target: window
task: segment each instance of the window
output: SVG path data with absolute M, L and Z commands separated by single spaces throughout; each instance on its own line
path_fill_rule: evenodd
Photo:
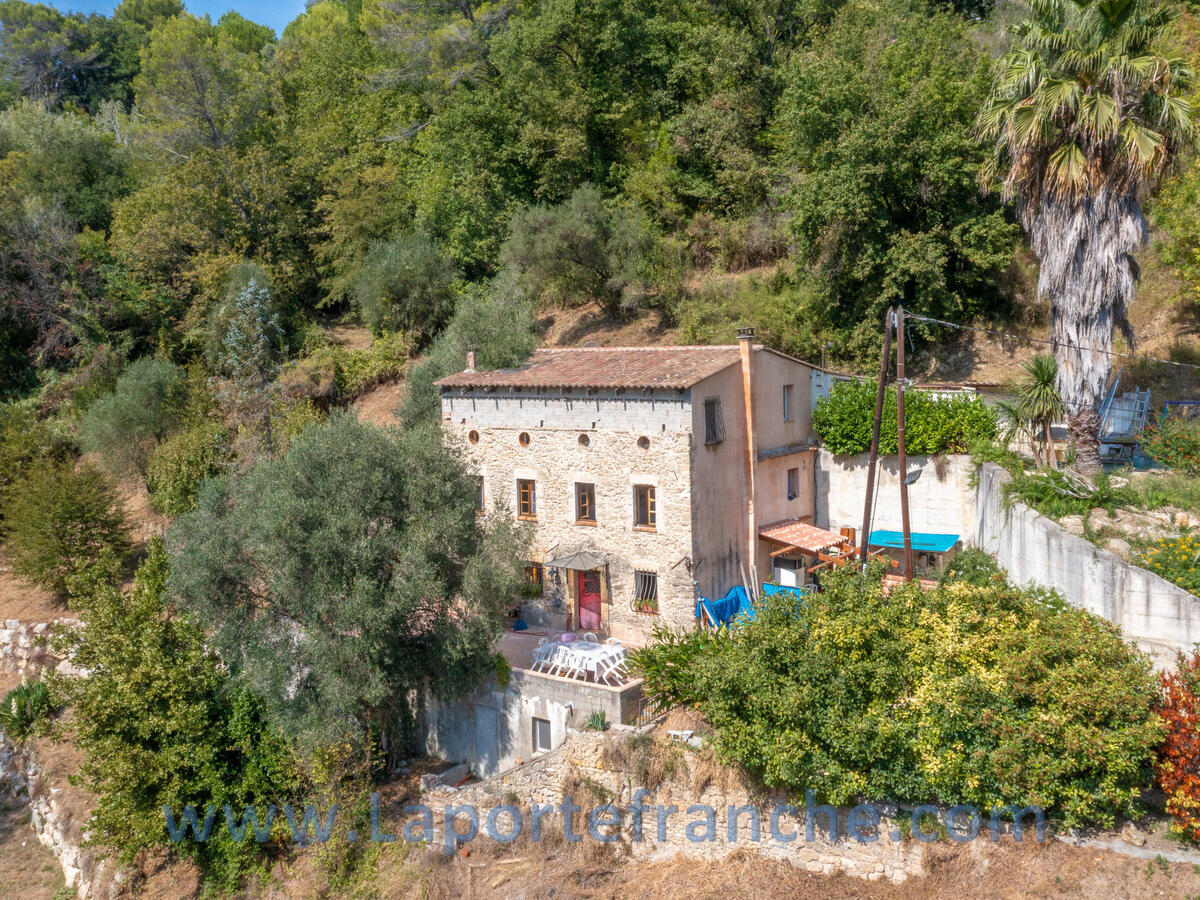
M 649 485 L 637 485 L 634 489 L 635 511 L 635 527 L 647 530 L 654 530 L 656 526 L 656 511 L 655 488 Z
M 522 590 L 522 595 L 532 597 L 541 596 L 544 591 L 544 567 L 542 563 L 530 562 L 523 569 L 523 576 L 524 582 Z
M 704 402 L 705 428 L 705 443 L 709 445 L 721 442 L 725 439 L 725 432 L 722 420 L 720 398 L 707 398 Z
M 658 597 L 657 574 L 653 572 L 641 571 L 635 571 L 635 585 L 634 608 L 638 613 L 653 614 L 659 614 Z
M 551 728 L 549 719 L 532 718 L 533 742 L 533 752 L 538 753 L 548 752 L 552 749 L 551 738 Z
M 523 432 L 519 434 L 519 444 L 524 447 L 529 446 L 531 438 L 527 432 Z
M 799 468 L 791 468 L 787 470 L 787 500 L 795 500 L 799 495 Z
M 518 517 L 522 519 L 535 520 L 537 516 L 536 493 L 536 481 L 529 479 L 521 479 L 517 481 L 518 489 Z
M 471 444 L 477 444 L 479 440 L 479 432 L 476 430 L 470 430 L 468 434 L 468 439 Z
M 788 384 L 783 386 L 782 392 L 783 410 L 783 418 L 784 422 L 791 422 L 793 419 L 793 409 L 792 405 L 793 389 L 793 385 Z
M 476 492 L 475 509 L 477 514 L 482 515 L 486 512 L 485 501 L 485 488 L 483 476 L 475 476 Z
M 575 487 L 576 501 L 576 519 L 577 523 L 595 524 L 596 520 L 595 499 L 595 488 L 593 483 L 576 483 Z

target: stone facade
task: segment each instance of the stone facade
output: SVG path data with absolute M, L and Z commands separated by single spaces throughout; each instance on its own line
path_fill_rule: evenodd
M 690 426 L 669 430 L 649 420 L 650 413 L 630 415 L 635 430 L 590 429 L 596 415 L 617 413 L 588 403 L 586 421 L 575 427 L 542 427 L 518 417 L 511 425 L 487 427 L 469 419 L 447 422 L 483 480 L 485 507 L 510 516 L 518 507 L 518 479 L 534 480 L 536 487 L 536 535 L 532 560 L 539 563 L 582 549 L 601 550 L 607 562 L 601 585 L 601 631 L 620 638 L 638 642 L 655 621 L 676 627 L 691 627 L 694 621 L 694 588 L 686 562 L 691 556 Z M 578 588 L 575 572 L 545 569 L 545 594 L 524 604 L 527 622 L 559 629 L 580 627 L 574 604 Z M 635 571 L 653 572 L 657 575 L 659 615 L 636 612 L 633 605 Z M 656 522 L 653 532 L 634 526 L 634 486 L 647 484 L 655 488 Z M 575 484 L 594 484 L 595 524 L 577 523 Z M 542 401 L 536 413 L 563 419 L 570 400 Z M 676 397 L 673 403 L 647 404 L 675 418 L 684 402 Z M 529 434 L 528 445 L 521 445 L 520 434 Z M 472 431 L 479 435 L 475 444 L 467 438 Z M 446 404 L 455 413 L 453 401 Z
M 715 599 L 736 585 L 772 578 L 770 547 L 758 539 L 759 527 L 783 520 L 811 518 L 814 512 L 815 438 L 811 428 L 811 399 L 828 386 L 815 384 L 813 366 L 756 345 L 745 335 L 737 346 L 694 348 L 590 348 L 537 351 L 528 365 L 516 369 L 477 373 L 472 367 L 440 381 L 443 428 L 483 480 L 483 510 L 528 519 L 536 527 L 531 561 L 544 567 L 543 593 L 522 603 L 526 622 L 551 629 L 592 630 L 635 644 L 644 643 L 657 624 L 677 629 L 694 628 L 697 593 Z M 551 563 L 583 550 L 603 563 L 586 571 L 599 576 L 599 627 L 581 621 L 580 597 L 583 570 Z M 636 487 L 653 487 L 656 518 L 652 529 L 636 522 Z M 640 572 L 655 576 L 657 609 L 648 611 L 638 595 Z M 594 486 L 594 518 L 578 516 L 577 486 Z M 536 515 L 523 515 L 520 481 L 536 485 Z M 708 434 L 714 408 L 716 428 Z

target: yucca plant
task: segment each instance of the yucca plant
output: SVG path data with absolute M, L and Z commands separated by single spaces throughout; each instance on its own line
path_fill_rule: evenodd
M 1194 74 L 1183 59 L 1161 55 L 1156 47 L 1175 14 L 1174 8 L 1148 0 L 1030 0 L 1030 16 L 1015 27 L 1013 48 L 1007 55 L 977 124 L 982 138 L 994 143 L 994 152 L 982 173 L 986 187 L 998 186 L 1006 200 L 1013 200 L 1040 263 L 1039 294 L 1051 302 L 1058 389 L 1064 402 L 1080 468 L 1088 473 L 1099 469 L 1099 403 L 1110 375 L 1113 332 L 1119 326 L 1132 345 L 1134 336 L 1125 316 L 1140 274 L 1133 253 L 1148 240 L 1141 200 L 1181 148 L 1194 140 L 1193 112 L 1186 96 Z
M 42 681 L 30 681 L 10 690 L 0 704 L 0 729 L 12 739 L 19 741 L 26 739 L 54 712 L 54 706 L 48 686 Z
M 1061 395 L 1056 387 L 1058 368 L 1057 361 L 1050 354 L 1040 354 L 1023 363 L 1024 376 L 1017 386 L 1017 401 L 1024 417 L 1032 426 L 1031 430 L 1044 442 L 1044 462 L 1052 468 L 1056 468 L 1055 447 L 1051 428 L 1053 423 L 1064 415 L 1065 410 Z

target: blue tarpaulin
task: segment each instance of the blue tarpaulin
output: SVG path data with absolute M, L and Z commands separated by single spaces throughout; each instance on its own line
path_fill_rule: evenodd
M 696 602 L 696 615 L 699 619 L 703 612 L 707 613 L 710 621 L 716 625 L 728 625 L 737 621 L 753 621 L 756 615 L 755 609 L 749 600 L 744 587 L 738 586 L 733 588 L 720 600 L 712 601 L 702 597 Z M 792 587 L 769 584 L 762 584 L 762 594 L 767 595 L 785 593 L 800 599 L 812 591 L 811 587 Z
M 926 552 L 943 553 L 953 548 L 959 539 L 959 535 L 955 534 L 911 532 L 911 545 L 913 550 Z M 870 546 L 903 549 L 904 544 L 902 531 L 875 530 L 871 532 L 869 542 Z

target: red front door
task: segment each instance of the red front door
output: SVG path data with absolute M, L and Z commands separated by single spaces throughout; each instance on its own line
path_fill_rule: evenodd
M 600 576 L 598 570 L 578 571 L 579 613 L 579 624 L 581 629 L 587 631 L 594 631 L 601 628 L 601 607 Z

